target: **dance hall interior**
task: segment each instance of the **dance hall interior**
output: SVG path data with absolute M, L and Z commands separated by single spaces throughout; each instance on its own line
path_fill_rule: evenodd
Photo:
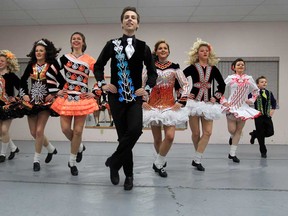
M 30 132 L 26 116 L 13 119 L 9 131 L 10 137 L 19 149 L 14 158 L 0 163 L 0 180 L 1 196 L 0 209 L 1 215 L 13 215 L 48 216 L 54 215 L 91 216 L 163 216 L 226 216 L 231 215 L 238 216 L 247 215 L 256 216 L 271 215 L 282 216 L 287 215 L 288 191 L 288 144 L 287 117 L 288 103 L 287 97 L 288 67 L 288 1 L 284 0 L 144 0 L 96 0 L 0 0 L 0 50 L 10 50 L 16 55 L 21 68 L 16 74 L 20 79 L 29 61 L 28 55 L 35 42 L 44 38 L 52 41 L 57 48 L 61 48 L 58 57 L 71 52 L 70 37 L 75 31 L 85 34 L 87 48 L 84 52 L 97 59 L 108 40 L 122 37 L 123 31 L 120 17 L 123 9 L 127 6 L 135 7 L 140 15 L 140 22 L 135 34 L 137 39 L 144 41 L 153 52 L 155 43 L 160 40 L 166 40 L 170 46 L 169 60 L 179 65 L 182 71 L 189 66 L 189 52 L 197 38 L 208 42 L 220 60 L 216 65 L 224 79 L 234 73 L 230 64 L 237 58 L 243 58 L 246 63 L 245 73 L 256 79 L 261 76 L 267 77 L 268 82 L 267 89 L 272 92 L 278 104 L 273 115 L 274 135 L 265 139 L 267 150 L 267 158 L 261 157 L 258 140 L 251 144 L 251 131 L 255 130 L 255 124 L 253 119 L 246 120 L 237 148 L 237 156 L 241 161 L 237 164 L 227 157 L 230 150 L 227 120 L 225 113 L 220 119 L 213 121 L 213 130 L 202 159 L 205 170 L 201 172 L 191 165 L 195 152 L 192 142 L 189 122 L 176 126 L 175 135 L 172 146 L 166 158 L 168 176 L 163 178 L 152 168 L 156 155 L 151 128 L 145 127 L 133 150 L 134 170 L 133 190 L 123 190 L 125 176 L 122 169 L 119 170 L 119 185 L 113 185 L 110 180 L 110 171 L 105 162 L 118 146 L 118 135 L 109 108 L 103 107 L 98 112 L 87 115 L 82 136 L 82 142 L 86 148 L 81 163 L 76 163 L 80 173 L 76 176 L 71 175 L 68 163 L 71 143 L 63 133 L 60 124 L 60 117 L 49 117 L 45 130 L 45 135 L 57 150 L 49 164 L 44 162 L 48 151 L 43 147 L 41 155 L 41 171 L 33 172 L 34 140 Z M 105 79 L 109 84 L 111 76 L 109 60 L 104 69 Z M 88 78 L 90 90 L 97 81 L 91 72 Z M 226 97 L 230 92 L 225 92 Z M 191 87 L 192 82 L 188 80 Z

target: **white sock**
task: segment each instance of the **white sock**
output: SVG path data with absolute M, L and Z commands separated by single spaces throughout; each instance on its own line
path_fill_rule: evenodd
M 6 143 L 2 142 L 1 155 L 7 156 L 6 155 L 7 150 L 9 143 L 10 142 Z
M 165 156 L 160 156 L 162 155 L 158 154 L 154 163 L 158 169 L 163 168 L 164 163 L 165 165 L 166 160 Z
M 47 146 L 46 145 L 46 149 L 48 150 L 48 153 L 53 153 L 55 149 L 55 147 L 49 142 Z
M 80 145 L 78 151 L 78 152 L 82 152 L 84 147 L 83 143 L 80 143 Z
M 36 152 L 34 154 L 34 162 L 39 162 L 40 164 L 40 157 L 42 155 Z
M 202 156 L 203 158 L 203 153 L 197 152 L 195 152 L 195 154 L 194 159 L 195 163 L 200 164 L 201 162 Z
M 69 164 L 71 167 L 76 166 L 76 154 L 74 154 L 70 153 Z
M 14 152 L 17 148 L 17 147 L 12 140 L 11 138 L 9 141 L 9 146 L 11 150 L 11 152 Z
M 232 144 L 230 147 L 230 156 L 234 157 L 236 153 L 237 147 L 237 146 Z

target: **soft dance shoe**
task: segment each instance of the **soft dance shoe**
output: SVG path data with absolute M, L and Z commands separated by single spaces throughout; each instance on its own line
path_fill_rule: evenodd
M 9 156 L 8 159 L 8 160 L 12 160 L 15 156 L 16 153 L 20 153 L 18 152 L 20 151 L 18 147 L 17 147 L 15 151 L 11 151 Z
M 192 166 L 196 167 L 198 171 L 205 171 L 205 169 L 200 162 L 199 164 L 194 161 L 193 159 L 192 161 Z
M 6 158 L 4 155 L 0 155 L 0 163 L 4 162 Z
M 77 153 L 76 160 L 77 163 L 80 163 L 82 161 L 83 153 L 86 149 L 86 148 L 83 144 L 83 150 L 82 151 Z
M 76 166 L 70 166 L 70 164 L 68 161 L 68 166 L 70 169 L 71 174 L 74 176 L 78 176 L 78 170 Z
M 165 167 L 157 168 L 157 167 L 153 162 L 153 167 L 151 167 L 155 170 L 154 171 L 158 173 L 160 177 L 166 178 L 168 175 L 165 169 L 163 168 Z
M 56 156 L 57 152 L 56 147 L 52 153 L 48 153 L 46 159 L 45 158 L 45 163 L 49 163 L 52 159 L 54 153 Z
M 229 153 L 228 158 L 233 160 L 233 162 L 238 163 L 240 163 L 240 159 L 237 158 L 237 156 L 231 156 Z
M 33 171 L 36 172 L 40 171 L 40 163 L 38 162 L 34 162 L 33 165 Z

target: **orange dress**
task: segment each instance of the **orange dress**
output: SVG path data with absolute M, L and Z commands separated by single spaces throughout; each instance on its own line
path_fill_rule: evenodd
M 88 54 L 84 54 L 77 58 L 71 54 L 67 54 L 62 56 L 59 60 L 59 64 L 61 68 L 64 68 L 66 83 L 63 89 L 68 91 L 66 95 L 62 96 L 57 98 L 50 107 L 60 115 L 69 116 L 80 116 L 90 114 L 99 109 L 96 99 L 92 98 L 86 98 L 85 95 L 88 91 L 88 80 L 90 71 L 92 71 L 96 60 Z

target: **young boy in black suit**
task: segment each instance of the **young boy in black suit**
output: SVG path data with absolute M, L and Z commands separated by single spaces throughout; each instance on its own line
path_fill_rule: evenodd
M 276 108 L 276 100 L 272 92 L 266 89 L 267 85 L 267 78 L 264 76 L 260 76 L 260 77 L 256 79 L 256 83 L 260 91 L 260 93 L 256 100 L 254 104 L 255 109 L 261 111 L 262 115 L 255 119 L 255 125 L 256 129 L 249 133 L 251 135 L 250 144 L 254 144 L 255 139 L 257 138 L 262 159 L 263 158 L 267 158 L 267 149 L 265 143 L 265 137 L 269 137 L 274 135 L 274 129 L 272 119 L 272 117 Z

